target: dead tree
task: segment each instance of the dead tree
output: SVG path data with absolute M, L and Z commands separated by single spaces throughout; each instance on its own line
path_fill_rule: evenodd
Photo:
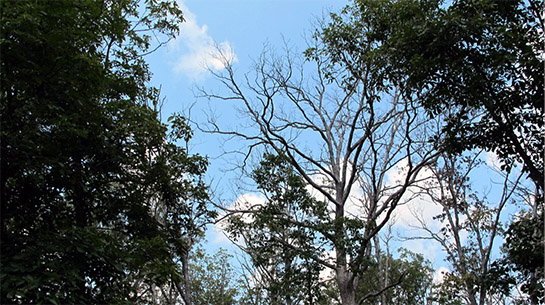
M 434 228 L 431 219 L 426 219 L 414 212 L 418 225 L 412 226 L 425 234 L 409 239 L 427 239 L 436 241 L 440 245 L 447 255 L 447 259 L 452 266 L 452 271 L 446 274 L 444 283 L 438 289 L 437 294 L 440 299 L 441 292 L 447 289 L 464 303 L 475 305 L 498 304 L 496 299 L 504 300 L 506 296 L 503 291 L 494 288 L 494 278 L 489 274 L 493 260 L 492 255 L 497 237 L 501 236 L 504 229 L 501 217 L 507 204 L 512 201 L 520 189 L 522 176 L 508 173 L 504 174 L 502 183 L 494 187 L 494 194 L 490 196 L 474 191 L 472 172 L 483 166 L 478 152 L 461 156 L 443 155 L 435 166 L 429 168 L 432 178 L 420 186 L 422 198 L 430 200 L 442 208 L 442 212 L 433 218 L 441 224 L 439 229 Z
M 377 79 L 374 62 L 365 62 L 357 69 L 342 66 L 330 61 L 328 57 L 317 51 L 306 57 L 296 55 L 287 48 L 284 56 L 278 56 L 266 50 L 255 64 L 255 70 L 239 79 L 229 58 L 223 58 L 226 69 L 223 73 L 215 73 L 216 78 L 223 84 L 225 89 L 220 94 L 201 89 L 201 97 L 232 103 L 249 123 L 244 127 L 238 126 L 228 129 L 212 118 L 203 130 L 244 141 L 242 165 L 257 147 L 262 146 L 266 149 L 286 156 L 297 172 L 330 208 L 330 221 L 319 229 L 334 255 L 330 257 L 314 257 L 315 261 L 334 270 L 343 305 L 354 305 L 364 301 L 356 299 L 356 291 L 361 275 L 366 270 L 366 257 L 371 256 L 372 240 L 386 224 L 409 188 L 418 181 L 420 171 L 434 161 L 438 154 L 437 146 L 429 139 L 437 135 L 441 119 L 430 120 L 414 99 L 402 97 L 398 88 L 385 84 L 385 80 Z M 395 172 L 397 179 L 388 179 Z

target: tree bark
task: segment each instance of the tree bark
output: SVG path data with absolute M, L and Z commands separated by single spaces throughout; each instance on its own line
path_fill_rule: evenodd
M 354 279 L 353 274 L 342 267 L 337 268 L 337 281 L 341 298 L 342 305 L 356 305 L 356 288 L 354 285 Z
M 175 282 L 177 288 L 185 304 L 186 305 L 193 305 L 190 282 L 188 263 L 189 265 L 189 253 L 185 253 L 181 258 L 182 266 L 182 272 L 184 283 L 184 285 L 183 290 L 180 286 L 178 282 Z

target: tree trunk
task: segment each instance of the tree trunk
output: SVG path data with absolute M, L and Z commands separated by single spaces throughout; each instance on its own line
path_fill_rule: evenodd
M 336 269 L 337 277 L 336 277 L 340 293 L 342 305 L 356 305 L 356 289 L 354 281 L 354 274 L 348 270 L 347 254 L 345 249 L 341 247 L 336 247 L 336 253 L 337 267 Z M 344 204 L 343 200 L 344 194 L 344 189 L 343 185 L 339 183 L 335 187 L 336 192 L 335 197 L 337 203 L 335 216 L 335 220 L 341 222 L 336 225 L 335 230 L 336 237 L 345 237 L 345 230 L 343 221 L 344 215 Z M 333 170 L 337 177 L 340 177 L 338 167 L 334 167 Z
M 378 235 L 375 235 L 373 239 L 375 244 L 375 253 L 377 261 L 379 265 L 379 272 L 378 277 L 380 286 L 380 290 L 386 289 L 389 284 L 389 252 L 388 245 L 386 245 L 386 254 L 384 258 L 381 254 L 380 241 Z M 380 304 L 385 305 L 387 304 L 387 290 L 380 294 Z
M 152 302 L 150 303 L 154 304 L 158 304 L 157 300 L 157 296 L 156 285 L 152 283 L 150 289 L 151 287 L 151 296 Z
M 188 267 L 189 253 L 185 253 L 181 258 L 182 264 L 182 268 L 184 283 L 184 287 L 182 290 L 178 282 L 176 282 L 176 286 L 184 301 L 185 305 L 193 305 L 192 300 L 190 284 L 189 271 Z
M 337 269 L 337 281 L 340 293 L 342 305 L 356 305 L 356 290 L 354 286 L 354 282 L 352 273 L 348 271 L 345 268 L 341 267 Z

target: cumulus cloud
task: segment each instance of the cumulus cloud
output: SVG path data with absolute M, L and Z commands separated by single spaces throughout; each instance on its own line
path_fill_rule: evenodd
M 254 207 L 259 206 L 263 206 L 267 200 L 263 195 L 254 193 L 246 193 L 239 196 L 228 208 L 228 210 L 248 210 Z M 231 242 L 227 237 L 225 232 L 225 228 L 226 224 L 223 220 L 219 222 L 215 223 L 213 229 L 215 234 L 214 243 L 219 244 L 223 243 L 230 244 Z M 250 222 L 252 217 L 248 214 L 243 214 L 242 219 L 243 221 Z M 225 213 L 221 213 L 220 218 L 224 218 Z
M 438 192 L 439 185 L 430 168 L 424 168 L 418 175 L 416 184 L 409 188 L 407 192 L 401 200 L 402 204 L 399 205 L 394 212 L 394 219 L 396 220 L 394 227 L 400 234 L 401 239 L 404 240 L 404 247 L 411 251 L 423 254 L 435 264 L 437 254 L 441 254 L 442 247 L 436 242 L 430 239 L 430 233 L 425 231 L 428 230 L 438 233 L 442 227 L 448 224 L 446 220 L 433 219 L 434 217 L 444 212 L 443 206 L 434 201 L 426 194 L 418 193 L 422 190 L 426 190 L 433 193 Z M 406 161 L 402 161 L 398 166 L 394 167 L 388 175 L 389 183 L 393 183 L 405 175 L 403 173 Z M 460 230 L 459 237 L 462 243 L 465 243 L 469 235 L 468 230 Z M 466 215 L 458 215 L 459 221 L 463 223 L 466 219 Z M 446 238 L 446 242 L 452 242 L 452 239 Z
M 394 213 L 397 225 L 409 229 L 413 228 L 420 225 L 420 220 L 426 220 L 428 225 L 432 225 L 432 218 L 442 212 L 442 207 L 438 204 L 431 201 L 430 198 L 418 193 L 423 189 L 428 189 L 436 186 L 433 182 L 433 174 L 429 168 L 422 169 L 417 177 L 417 182 L 411 187 L 407 191 L 401 201 L 401 203 L 396 209 Z M 395 186 L 405 179 L 407 168 L 407 160 L 404 159 L 387 173 L 388 187 Z
M 234 202 L 230 208 L 230 209 L 237 210 L 245 210 L 250 209 L 261 206 L 264 206 L 266 202 L 266 198 L 261 194 L 257 193 L 247 193 L 240 195 Z
M 179 56 L 176 60 L 173 68 L 175 72 L 182 74 L 196 81 L 202 81 L 207 75 L 209 70 L 220 71 L 225 68 L 227 62 L 236 62 L 237 58 L 233 48 L 228 40 L 218 43 L 207 33 L 208 28 L 207 25 L 198 25 L 197 18 L 182 1 L 179 2 L 180 7 L 184 13 L 185 22 L 180 26 L 180 36 L 175 40 L 174 44 Z

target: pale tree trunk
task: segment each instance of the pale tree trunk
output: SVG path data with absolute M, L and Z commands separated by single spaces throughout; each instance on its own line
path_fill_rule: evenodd
M 157 288 L 155 284 L 151 284 L 151 288 L 150 286 L 151 292 L 151 300 L 152 304 L 158 304 L 157 299 L 157 293 L 156 288 Z
M 376 259 L 378 263 L 378 273 L 379 271 L 378 277 L 380 290 L 383 290 L 383 293 L 380 294 L 380 305 L 387 305 L 387 288 L 389 284 L 389 248 L 387 243 L 386 246 L 386 251 L 385 258 L 383 259 L 380 245 L 380 241 L 379 236 L 375 236 L 374 238 L 375 249 L 375 253 Z
M 389 245 L 387 242 L 386 247 L 386 259 L 384 269 L 384 275 L 385 273 L 384 279 L 385 279 L 383 284 L 382 289 L 387 289 L 387 288 L 390 284 L 389 278 L 390 276 L 389 268 L 390 260 L 390 256 Z M 382 304 L 385 305 L 387 304 L 387 297 L 386 293 L 383 293 L 382 296 Z
M 342 305 L 356 305 L 356 289 L 354 281 L 353 274 L 344 268 L 340 267 L 336 270 L 338 276 L 336 277 L 339 289 Z
M 335 247 L 336 255 L 336 266 L 337 264 L 336 273 L 337 277 L 336 278 L 342 303 L 344 305 L 356 305 L 356 286 L 354 282 L 355 277 L 349 270 L 347 254 L 344 248 L 340 247 Z M 335 198 L 337 202 L 342 202 L 344 187 L 337 183 L 335 190 L 336 190 L 336 194 Z M 344 205 L 336 205 L 335 218 L 336 220 L 344 218 Z M 343 236 L 346 234 L 344 224 L 342 226 L 338 226 L 335 228 L 337 236 Z M 333 167 L 333 172 L 338 173 L 339 169 L 338 167 Z
M 454 198 L 454 215 L 448 214 L 448 220 L 452 230 L 453 234 L 455 249 L 459 263 L 459 270 L 463 277 L 469 274 L 467 270 L 467 259 L 461 241 L 460 226 L 461 227 L 459 216 L 461 216 L 461 212 L 459 212 L 457 208 L 458 204 Z M 464 282 L 465 288 L 467 293 L 467 297 L 470 305 L 478 305 L 475 292 L 471 284 L 465 281 Z

